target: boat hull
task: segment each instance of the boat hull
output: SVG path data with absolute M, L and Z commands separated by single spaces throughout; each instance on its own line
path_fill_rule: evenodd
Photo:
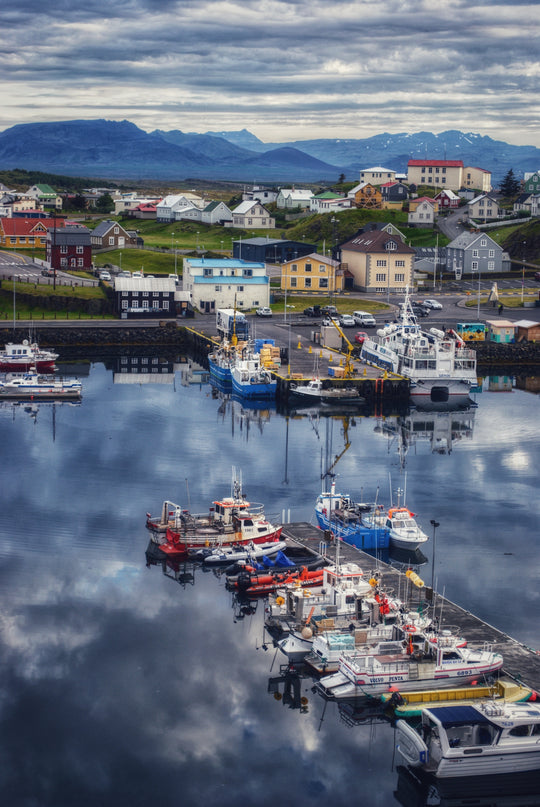
M 359 549 L 385 549 L 389 547 L 390 543 L 389 532 L 384 528 L 372 528 L 351 522 L 346 524 L 334 519 L 330 520 L 323 512 L 316 510 L 316 516 L 319 528 L 322 530 L 330 530 L 334 536 Z
M 167 528 L 165 541 L 157 542 L 160 550 L 168 556 L 184 556 L 204 548 L 220 548 L 230 546 L 247 546 L 251 543 L 258 544 L 274 541 L 279 541 L 282 530 L 281 526 L 276 528 L 269 525 L 269 530 L 254 537 L 250 535 L 244 538 L 237 533 L 224 534 L 218 530 L 201 530 L 197 535 L 185 536 Z
M 230 366 L 226 366 L 218 364 L 210 355 L 208 356 L 209 370 L 211 375 L 218 380 L 223 383 L 231 384 L 232 381 L 231 370 Z
M 272 400 L 276 397 L 277 381 L 274 380 L 267 383 L 261 383 L 256 381 L 245 383 L 240 382 L 233 372 L 232 377 L 232 388 L 236 394 L 243 398 L 252 399 L 265 399 Z
M 55 367 L 55 358 L 48 360 L 26 361 L 0 360 L 0 372 L 23 372 L 35 368 L 39 372 L 53 372 Z

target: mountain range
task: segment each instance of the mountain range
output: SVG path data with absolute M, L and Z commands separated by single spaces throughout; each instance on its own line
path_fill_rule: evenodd
M 188 179 L 226 180 L 253 183 L 336 182 L 342 173 L 348 181 L 357 181 L 361 170 L 378 164 L 405 174 L 410 158 L 462 159 L 465 165 L 481 167 L 491 171 L 495 186 L 511 168 L 518 179 L 527 171 L 536 171 L 540 166 L 540 149 L 533 146 L 517 146 L 482 135 L 451 130 L 438 134 L 429 132 L 382 134 L 363 139 L 317 139 L 284 143 L 265 143 L 247 130 L 198 133 L 185 133 L 178 130 L 145 132 L 129 121 L 111 121 L 100 119 L 24 124 L 16 125 L 0 133 L 0 170 L 23 169 L 82 176 L 136 180 L 149 179 L 173 181 Z

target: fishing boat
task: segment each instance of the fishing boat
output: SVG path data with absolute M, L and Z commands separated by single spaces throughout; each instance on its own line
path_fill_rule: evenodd
M 4 399 L 47 400 L 80 398 L 82 394 L 82 385 L 79 379 L 39 374 L 32 368 L 28 371 L 21 373 L 8 373 L 0 381 L 0 398 Z
M 290 393 L 301 398 L 306 399 L 314 403 L 335 404 L 351 403 L 360 404 L 365 403 L 365 398 L 360 395 L 358 389 L 354 387 L 336 387 L 324 382 L 320 377 L 316 376 L 311 379 L 305 384 L 290 383 Z
M 528 701 L 532 694 L 531 688 L 525 686 L 510 678 L 501 676 L 493 682 L 488 684 L 473 684 L 468 686 L 449 689 L 425 690 L 413 691 L 402 695 L 398 692 L 384 693 L 381 697 L 382 702 L 391 706 L 394 714 L 399 717 L 409 718 L 421 716 L 423 709 L 438 706 L 458 706 L 475 704 L 487 700 L 506 703 L 512 703 Z
M 267 520 L 264 511 L 264 504 L 247 502 L 242 490 L 241 481 L 237 478 L 233 469 L 233 478 L 231 496 L 215 501 L 207 514 L 195 514 L 168 500 L 164 502 L 160 516 L 154 517 L 147 512 L 146 527 L 151 530 L 152 540 L 159 548 L 161 552 L 168 556 L 182 556 L 206 548 L 220 551 L 228 547 L 235 547 L 279 541 L 282 527 L 276 527 Z
M 366 363 L 405 377 L 411 381 L 411 398 L 443 402 L 458 396 L 468 400 L 470 389 L 477 385 L 476 364 L 476 352 L 466 347 L 465 341 L 454 330 L 446 331 L 435 328 L 424 331 L 417 322 L 407 289 L 397 320 L 378 330 L 376 336 L 365 340 L 362 345 L 361 359 Z
M 367 515 L 372 513 L 379 506 L 372 504 L 354 502 L 349 494 L 336 493 L 335 484 L 335 477 L 332 477 L 331 487 L 330 491 L 323 491 L 317 498 L 315 505 L 315 515 L 320 529 L 330 531 L 334 537 L 338 538 L 360 549 L 384 549 L 389 547 L 390 543 L 389 531 L 383 522 L 376 523 L 365 520 Z
M 262 354 L 263 343 L 259 341 L 256 345 L 245 343 L 241 350 L 237 350 L 235 363 L 231 369 L 231 376 L 233 391 L 242 398 L 251 399 L 272 399 L 276 398 L 277 380 L 265 365 L 271 359 Z
M 38 342 L 32 342 L 24 339 L 22 343 L 6 343 L 4 349 L 0 351 L 0 372 L 15 371 L 26 371 L 32 368 L 39 372 L 53 371 L 55 362 L 58 357 L 58 353 L 39 348 Z
M 504 703 L 487 701 L 477 705 L 448 706 L 423 709 L 421 726 L 417 730 L 401 719 L 396 722 L 397 738 L 397 750 L 409 765 L 420 768 L 438 778 L 456 778 L 494 774 L 512 774 L 540 770 L 540 703 Z
M 208 355 L 209 368 L 211 376 L 223 383 L 229 385 L 233 382 L 231 372 L 236 360 L 237 350 L 240 351 L 246 346 L 247 342 L 238 342 L 234 344 L 226 338 L 223 338 L 220 344 L 216 346 Z
M 341 656 L 337 673 L 323 677 L 317 685 L 321 694 L 330 699 L 348 699 L 360 696 L 379 695 L 393 688 L 401 693 L 421 689 L 452 688 L 458 681 L 463 685 L 496 672 L 502 667 L 504 657 L 487 646 L 481 649 L 475 649 L 456 647 L 454 642 L 447 643 L 441 637 L 434 648 L 426 642 L 423 649 L 412 654 L 367 655 L 355 652 L 346 652 Z
M 295 590 L 302 590 L 304 597 L 312 597 L 312 589 L 322 585 L 323 581 L 323 569 L 309 569 L 303 567 L 299 569 L 288 569 L 284 570 L 240 573 L 232 586 L 248 596 L 263 596 L 271 593 L 283 587 L 294 586 Z

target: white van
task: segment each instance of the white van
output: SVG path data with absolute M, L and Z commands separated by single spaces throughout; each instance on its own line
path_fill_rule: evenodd
M 368 327 L 376 327 L 376 321 L 372 314 L 368 312 L 364 311 L 353 311 L 352 314 L 356 324 L 361 326 Z

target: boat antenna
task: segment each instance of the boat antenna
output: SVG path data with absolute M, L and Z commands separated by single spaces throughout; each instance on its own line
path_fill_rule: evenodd
M 188 510 L 191 511 L 190 499 L 189 486 L 188 482 L 188 478 L 185 478 L 186 487 L 187 493 L 187 498 Z
M 389 481 L 390 499 L 390 507 L 393 507 L 392 494 L 391 475 L 389 472 Z

